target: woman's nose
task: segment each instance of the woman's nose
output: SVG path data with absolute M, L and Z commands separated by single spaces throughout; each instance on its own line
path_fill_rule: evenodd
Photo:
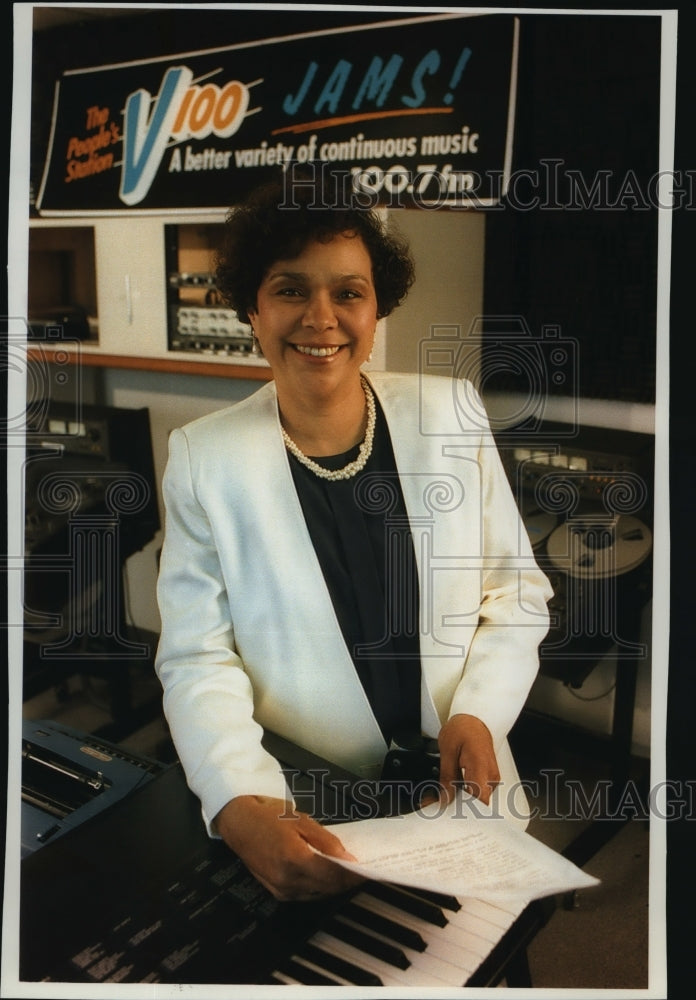
M 318 294 L 310 297 L 306 307 L 303 319 L 303 325 L 317 330 L 321 332 L 337 325 L 337 320 L 330 296 L 322 294 Z

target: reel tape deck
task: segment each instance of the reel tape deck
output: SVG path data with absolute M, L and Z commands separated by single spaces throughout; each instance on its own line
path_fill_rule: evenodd
M 644 654 L 640 641 L 640 614 L 651 595 L 652 515 L 654 444 L 653 435 L 581 426 L 570 442 L 567 426 L 545 421 L 535 442 L 533 437 L 515 439 L 508 429 L 499 450 L 538 563 L 550 580 L 555 592 L 549 606 L 552 624 L 540 651 L 541 672 L 579 687 L 602 656 L 611 651 L 619 658 L 636 658 Z M 559 444 L 551 443 L 557 431 Z

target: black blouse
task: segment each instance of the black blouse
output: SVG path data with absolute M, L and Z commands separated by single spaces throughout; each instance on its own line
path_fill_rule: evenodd
M 363 470 L 351 479 L 335 481 L 321 479 L 290 454 L 291 470 L 304 515 L 348 650 L 388 745 L 395 732 L 420 733 L 419 589 L 413 544 L 387 423 L 377 403 L 377 419 L 372 453 Z M 327 469 L 340 469 L 358 456 L 358 447 L 344 454 L 313 459 Z

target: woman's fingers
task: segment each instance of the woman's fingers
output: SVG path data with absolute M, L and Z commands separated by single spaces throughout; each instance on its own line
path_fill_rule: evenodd
M 215 828 L 229 846 L 241 859 L 255 878 L 277 898 L 283 900 L 302 900 L 340 893 L 356 885 L 360 880 L 355 874 L 328 860 L 323 854 L 352 859 L 337 837 L 307 815 L 295 812 L 287 801 L 259 796 L 240 796 L 227 804 L 216 817 Z
M 495 786 L 500 780 L 500 774 L 490 732 L 483 722 L 476 717 L 464 714 L 459 714 L 452 717 L 442 728 L 438 739 L 440 754 L 440 780 L 446 800 L 451 801 L 457 786 L 461 786 L 463 780 L 465 790 L 487 804 Z

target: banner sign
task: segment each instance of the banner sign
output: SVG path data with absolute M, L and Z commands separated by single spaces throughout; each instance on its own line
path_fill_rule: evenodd
M 66 72 L 57 83 L 50 142 L 37 207 L 41 215 L 76 215 L 225 209 L 279 170 L 292 173 L 293 165 L 309 163 L 343 175 L 351 189 L 375 203 L 401 207 L 466 207 L 497 204 L 504 194 L 510 170 L 516 84 L 518 21 L 514 16 L 444 14 L 275 38 L 154 59 Z

